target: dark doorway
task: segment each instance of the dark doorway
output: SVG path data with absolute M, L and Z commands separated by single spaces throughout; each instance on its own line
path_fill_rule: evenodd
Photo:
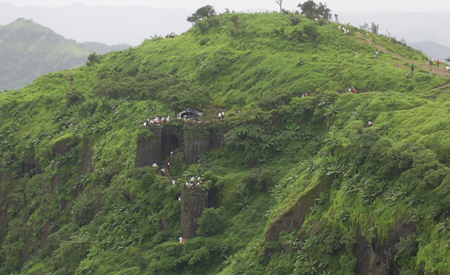
M 179 147 L 180 143 L 178 139 L 175 135 L 174 136 L 173 134 L 169 140 L 169 152 L 174 151 Z

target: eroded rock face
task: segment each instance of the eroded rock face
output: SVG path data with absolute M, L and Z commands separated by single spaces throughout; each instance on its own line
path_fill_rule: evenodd
M 83 142 L 83 146 L 81 152 L 81 168 L 80 175 L 84 175 L 90 172 L 92 172 L 93 168 L 91 164 L 92 160 L 93 151 L 89 145 L 89 141 L 88 140 L 84 140 Z
M 188 187 L 184 186 L 181 198 L 182 199 L 181 210 L 181 220 L 182 236 L 187 239 L 191 239 L 197 236 L 196 230 L 197 232 L 198 225 L 197 221 L 201 216 L 204 210 L 208 208 L 208 191 L 202 186 L 192 187 Z
M 265 242 L 273 242 L 279 240 L 279 236 L 282 231 L 291 231 L 300 229 L 305 219 L 306 215 L 314 204 L 314 198 L 318 197 L 321 192 L 329 191 L 329 187 L 328 184 L 320 184 L 315 187 L 311 189 L 299 199 L 297 203 L 291 208 L 281 215 L 281 217 L 276 221 L 272 223 L 265 236 Z
M 55 143 L 53 147 L 53 156 L 57 157 L 60 156 L 64 155 L 70 151 L 77 143 L 76 139 L 72 138 L 66 138 Z
M 371 244 L 358 233 L 355 238 L 357 242 L 356 247 L 357 265 L 356 274 L 361 275 L 375 275 L 398 274 L 400 273 L 399 267 L 394 267 L 393 262 L 395 257 L 398 252 L 397 244 L 399 243 L 401 238 L 405 238 L 410 235 L 416 233 L 416 228 L 415 224 L 409 224 L 407 218 L 398 221 L 395 227 L 390 234 L 388 239 L 382 244 Z

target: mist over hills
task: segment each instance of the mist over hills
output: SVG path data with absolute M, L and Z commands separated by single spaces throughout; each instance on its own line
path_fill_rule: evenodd
M 84 65 L 89 54 L 95 52 L 99 54 L 105 54 L 112 51 L 119 51 L 132 47 L 127 44 L 108 45 L 97 42 L 91 42 L 79 43 L 71 39 L 67 39 L 56 33 L 51 29 L 31 20 L 20 18 L 5 26 L 0 26 L 0 58 L 1 62 L 0 75 L 0 90 L 16 89 L 21 88 L 30 83 L 43 74 L 76 67 Z
M 125 43 L 135 46 L 139 44 L 145 39 L 155 35 L 159 35 L 164 36 L 169 33 L 174 32 L 178 34 L 186 31 L 192 25 L 185 20 L 193 11 L 181 9 L 157 9 L 139 6 L 121 7 L 108 7 L 104 6 L 92 7 L 80 4 L 75 4 L 56 8 L 33 6 L 18 7 L 0 1 L 0 24 L 7 24 L 19 18 L 23 18 L 32 19 L 37 22 L 52 29 L 57 33 L 80 42 L 90 42 L 92 41 L 104 43 L 109 45 Z
M 79 66 L 85 63 L 88 55 L 93 51 L 73 40 L 66 39 L 52 30 L 36 23 L 30 20 L 22 19 L 17 20 L 5 26 L 0 26 L 0 58 L 1 62 L 0 73 L 0 90 L 21 88 L 43 74 L 71 68 Z
M 358 26 L 364 24 L 364 22 L 370 23 L 374 22 L 379 25 L 379 34 L 389 34 L 399 40 L 403 38 L 409 43 L 410 42 L 432 41 L 439 44 L 446 45 L 450 45 L 450 37 L 447 35 L 450 31 L 450 16 L 448 16 L 449 12 L 440 12 L 429 13 L 407 12 L 362 13 L 349 13 L 345 12 L 339 15 L 339 21 L 344 22 L 349 22 L 353 25 Z
M 107 45 L 102 43 L 96 42 L 85 42 L 81 44 L 88 48 L 93 52 L 95 52 L 99 54 L 104 54 L 113 51 L 117 51 L 124 50 L 131 47 L 130 45 L 122 43 L 121 44 L 113 45 Z
M 422 51 L 431 57 L 434 57 L 435 59 L 439 59 L 442 61 L 448 58 L 450 58 L 450 47 L 441 45 L 437 43 L 430 41 L 424 41 L 420 42 L 411 42 L 407 44 L 411 46 Z

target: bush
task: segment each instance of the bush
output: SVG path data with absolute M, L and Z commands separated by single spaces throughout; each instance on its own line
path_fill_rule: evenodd
M 87 224 L 93 219 L 94 215 L 94 200 L 92 195 L 88 194 L 84 194 L 79 196 L 72 207 L 71 212 L 72 218 L 74 223 L 78 224 L 79 226 L 83 226 Z
M 201 236 L 213 236 L 222 232 L 225 228 L 228 222 L 226 215 L 225 210 L 221 208 L 210 208 L 205 210 L 200 218 L 199 217 L 198 224 L 199 226 L 197 230 L 197 234 Z

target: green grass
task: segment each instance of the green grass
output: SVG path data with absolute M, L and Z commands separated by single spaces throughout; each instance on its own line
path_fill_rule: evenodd
M 416 227 L 417 240 L 412 238 L 398 245 L 404 248 L 394 262 L 397 267 L 417 271 L 445 273 L 448 268 L 448 212 L 446 206 L 450 200 L 447 190 L 450 160 L 448 108 L 448 96 L 443 87 L 449 80 L 418 70 L 411 80 L 404 76 L 410 65 L 385 52 L 375 61 L 375 47 L 366 43 L 367 38 L 411 62 L 420 59 L 421 53 L 388 39 L 352 27 L 350 35 L 343 34 L 334 23 L 310 21 L 302 16 L 300 24 L 293 26 L 286 14 L 274 13 L 250 14 L 226 14 L 205 21 L 175 39 L 148 39 L 138 47 L 104 55 L 97 63 L 71 70 L 72 88 L 67 81 L 67 70 L 45 75 L 23 89 L 0 94 L 0 182 L 1 214 L 8 221 L 0 232 L 0 273 L 99 274 L 312 274 L 319 273 L 356 274 L 355 235 L 359 234 L 372 246 L 382 247 L 392 244 L 392 234 L 397 233 L 400 221 L 406 220 Z M 147 117 L 174 115 L 184 108 L 202 109 L 206 119 L 213 119 L 219 109 L 238 114 L 226 120 L 231 130 L 226 136 L 226 148 L 212 151 L 201 159 L 199 166 L 188 167 L 181 162 L 174 164 L 174 175 L 181 177 L 186 170 L 205 173 L 210 187 L 218 190 L 216 207 L 224 210 L 225 229 L 213 236 L 195 238 L 182 245 L 176 243 L 180 234 L 181 185 L 172 185 L 149 168 L 135 168 L 136 140 L 144 135 L 139 128 Z M 305 223 L 299 228 L 281 233 L 277 242 L 265 242 L 265 232 L 308 194 L 308 190 L 319 185 L 327 186 L 329 190 L 314 198 L 314 206 L 305 211 Z M 55 156 L 52 147 L 65 140 L 73 141 L 67 153 Z M 90 149 L 91 169 L 82 170 L 87 144 Z M 306 28 L 317 29 L 318 37 L 315 41 L 306 34 L 298 35 Z M 357 87 L 359 94 L 348 93 L 349 87 Z M 374 121 L 371 128 L 366 127 L 368 120 Z M 300 97 L 305 91 L 311 95 L 306 98 Z

